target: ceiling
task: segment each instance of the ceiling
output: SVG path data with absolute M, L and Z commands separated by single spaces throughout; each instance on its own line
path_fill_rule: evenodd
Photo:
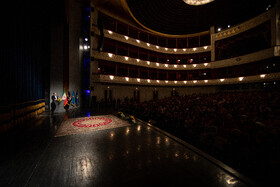
M 235 25 L 245 21 L 258 15 L 265 11 L 269 4 L 273 6 L 276 0 L 215 0 L 215 1 L 205 5 L 195 6 L 188 5 L 181 0 L 92 0 L 98 9 L 133 25 L 158 33 L 173 35 L 181 35 L 197 33 L 209 30 L 211 26 L 218 26 L 225 27 L 228 25 Z

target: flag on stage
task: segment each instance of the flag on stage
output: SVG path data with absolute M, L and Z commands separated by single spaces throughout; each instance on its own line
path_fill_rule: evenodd
M 64 89 L 63 91 L 62 100 L 66 100 L 67 98 L 65 91 Z
M 68 101 L 67 96 L 66 99 L 64 101 L 64 107 L 67 105 Z
M 75 93 L 73 89 L 72 96 L 72 103 L 74 106 L 75 102 Z
M 76 104 L 77 106 L 79 103 L 78 90 L 76 92 L 76 98 L 75 96 Z

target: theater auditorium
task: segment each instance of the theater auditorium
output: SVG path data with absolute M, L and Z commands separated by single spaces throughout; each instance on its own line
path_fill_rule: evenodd
M 33 0 L 21 1 L 8 1 L 2 6 L 1 17 L 2 33 L 0 58 L 1 62 L 0 143 L 1 147 L 0 162 L 0 186 L 183 186 L 215 187 L 220 186 L 279 186 L 280 156 L 280 0 L 274 0 L 71 0 L 41 1 Z

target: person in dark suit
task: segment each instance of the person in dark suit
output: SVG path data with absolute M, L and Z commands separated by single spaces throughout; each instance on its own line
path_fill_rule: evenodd
M 51 106 L 51 113 L 53 114 L 56 108 L 56 103 L 55 103 L 57 99 L 56 93 L 53 93 L 52 97 L 50 98 L 52 99 Z

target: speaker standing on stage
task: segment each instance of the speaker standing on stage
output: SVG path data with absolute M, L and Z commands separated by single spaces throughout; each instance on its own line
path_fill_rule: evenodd
M 51 98 L 52 99 L 51 108 L 51 113 L 53 114 L 56 108 L 55 100 L 56 102 L 57 100 L 56 92 L 55 94 L 54 92 Z

